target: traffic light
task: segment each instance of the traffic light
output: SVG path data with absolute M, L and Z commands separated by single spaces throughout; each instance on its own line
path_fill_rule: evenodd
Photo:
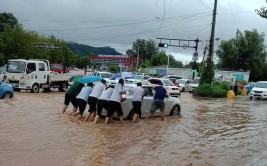
M 158 47 L 162 47 L 167 48 L 168 46 L 168 44 L 166 43 L 160 43 L 159 42 Z

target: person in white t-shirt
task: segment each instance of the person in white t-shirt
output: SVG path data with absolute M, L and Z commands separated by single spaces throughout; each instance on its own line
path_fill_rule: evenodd
M 86 123 L 90 118 L 92 114 L 94 117 L 96 113 L 96 106 L 98 99 L 102 93 L 103 91 L 106 87 L 106 81 L 103 79 L 95 85 L 93 90 L 89 96 L 88 101 L 88 103 L 90 107 L 88 111 L 89 113 L 85 120 Z
M 80 114 L 79 120 L 80 119 L 82 119 L 84 111 L 86 107 L 89 95 L 90 95 L 93 89 L 93 83 L 88 83 L 86 87 L 85 85 L 77 96 L 76 96 L 78 104 L 79 111 L 76 112 L 71 115 L 76 116 L 76 115 Z
M 117 113 L 120 120 L 121 124 L 123 124 L 123 113 L 121 105 L 122 94 L 124 93 L 123 89 L 124 83 L 124 79 L 119 79 L 119 82 L 116 84 L 111 96 L 109 100 L 109 108 L 107 114 L 107 116 L 105 120 L 105 124 L 107 124 L 110 120 L 115 112 Z
M 103 108 L 107 110 L 108 110 L 109 106 L 109 100 L 112 94 L 114 87 L 113 85 L 109 85 L 102 93 L 98 99 L 97 106 L 97 114 L 94 120 L 94 123 L 97 123 L 98 120 L 101 115 Z
M 141 117 L 141 109 L 142 103 L 144 96 L 145 92 L 143 88 L 142 89 L 142 84 L 140 81 L 138 84 L 137 82 L 137 87 L 133 88 L 132 91 L 133 96 L 132 99 L 133 111 L 134 113 L 133 120 L 131 121 L 135 122 L 137 121 L 137 117 L 140 115 Z

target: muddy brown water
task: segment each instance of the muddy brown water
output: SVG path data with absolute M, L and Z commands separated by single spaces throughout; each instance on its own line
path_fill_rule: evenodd
M 104 125 L 104 120 L 100 119 L 99 123 L 95 125 L 89 122 L 87 123 L 78 121 L 76 117 L 72 117 L 67 114 L 71 112 L 72 107 L 70 106 L 65 114 L 61 114 L 61 110 L 64 98 L 64 93 L 54 91 L 47 93 L 40 93 L 36 94 L 21 92 L 15 94 L 15 98 L 8 100 L 0 100 L 0 165 L 7 166 L 31 166 L 36 165 L 44 166 L 49 165 L 66 166 L 95 165 L 124 166 L 128 165 L 135 166 L 156 166 L 167 165 L 174 166 L 178 165 L 185 166 L 198 165 L 216 166 L 221 165 L 225 166 L 240 165 L 267 165 L 267 100 L 254 100 L 250 101 L 248 97 L 240 96 L 233 100 L 229 99 L 213 99 L 193 98 L 191 94 L 187 93 L 182 93 L 180 99 L 182 103 L 182 109 L 181 116 L 166 117 L 165 121 L 161 122 L 159 117 L 149 119 L 148 121 L 142 120 L 137 123 L 132 123 L 128 120 L 122 127 L 116 119 L 109 125 Z

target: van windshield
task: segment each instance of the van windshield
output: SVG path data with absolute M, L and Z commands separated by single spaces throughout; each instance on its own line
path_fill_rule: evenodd
M 7 67 L 6 71 L 9 73 L 24 73 L 25 71 L 26 66 L 26 62 L 20 61 L 8 61 Z

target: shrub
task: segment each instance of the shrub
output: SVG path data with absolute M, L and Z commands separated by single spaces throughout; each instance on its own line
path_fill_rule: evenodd
M 247 81 L 243 80 L 236 80 L 243 85 L 247 85 L 249 83 Z
M 228 90 L 223 88 L 221 87 L 223 86 L 215 86 L 211 87 L 212 91 L 211 97 L 218 98 L 222 98 L 227 96 L 227 94 Z
M 194 90 L 194 95 L 202 97 L 206 97 L 211 96 L 212 90 L 210 85 L 208 84 L 202 84 L 204 85 L 199 85 L 199 87 Z
M 241 95 L 242 93 L 242 89 L 238 88 L 237 95 Z
M 226 82 L 224 82 L 226 81 L 222 82 L 218 85 L 223 89 L 224 89 L 228 91 L 230 90 L 230 85 Z
M 215 82 L 217 83 L 213 83 L 217 86 L 212 86 L 209 84 L 198 85 L 200 86 L 194 90 L 194 95 L 202 97 L 209 97 L 222 98 L 227 97 L 227 93 L 230 88 L 227 82 L 223 82 L 221 83 Z

